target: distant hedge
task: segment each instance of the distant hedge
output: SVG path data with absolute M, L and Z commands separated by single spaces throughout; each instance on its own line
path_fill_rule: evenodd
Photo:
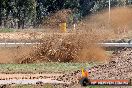
M 32 26 L 33 27 L 37 27 L 41 24 L 45 17 L 49 16 L 50 14 L 60 10 L 63 9 L 69 9 L 73 10 L 74 14 L 73 15 L 78 17 L 76 18 L 81 18 L 85 16 L 86 16 L 92 12 L 96 12 L 106 8 L 108 7 L 108 1 L 110 0 L 0 0 L 0 27 L 13 28 L 27 28 Z M 111 6 L 117 6 L 128 5 L 132 4 L 132 0 L 111 0 Z

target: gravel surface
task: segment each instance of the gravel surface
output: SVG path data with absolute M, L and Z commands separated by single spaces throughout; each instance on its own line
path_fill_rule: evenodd
M 132 79 L 132 49 L 126 49 L 122 50 L 114 52 L 113 58 L 112 56 L 110 60 L 108 63 L 102 65 L 98 65 L 87 69 L 85 69 L 89 72 L 90 76 L 89 75 L 90 79 Z M 70 74 L 66 74 L 57 78 L 57 80 L 61 81 L 62 80 L 66 82 L 71 82 L 71 84 L 67 87 L 72 88 L 74 86 L 75 88 L 75 85 L 78 85 L 78 78 L 81 74 L 81 72 L 79 71 L 75 71 L 77 72 L 74 72 Z M 113 87 L 116 88 L 125 88 L 123 87 Z M 124 87 L 127 88 L 132 88 L 130 87 Z M 80 88 L 79 86 L 76 88 Z
M 108 64 L 101 65 L 95 66 L 89 69 L 88 70 L 90 74 L 90 78 L 93 79 L 131 79 L 132 77 L 132 66 L 131 68 L 132 64 L 132 49 L 124 49 L 126 50 L 116 51 L 115 53 Z

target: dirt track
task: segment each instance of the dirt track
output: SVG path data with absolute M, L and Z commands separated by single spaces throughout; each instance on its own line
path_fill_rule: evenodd
M 54 33 L 40 32 L 14 32 L 10 33 L 0 33 L 0 39 L 1 41 L 0 42 L 6 42 L 4 41 L 9 42 L 27 42 L 25 41 L 29 42 L 33 41 L 31 42 L 35 41 L 39 41 L 37 40 L 42 39 L 47 36 L 51 36 L 56 35 L 65 36 L 74 34 L 76 33 Z
M 1 80 L 10 79 L 40 79 L 51 78 L 52 79 L 59 76 L 62 76 L 64 74 L 59 74 L 55 73 L 57 74 L 0 74 L 0 78 Z
M 10 85 L 15 84 L 19 84 L 19 85 L 23 84 L 27 84 L 30 85 L 28 84 L 37 85 L 35 84 L 40 85 L 48 84 L 48 83 L 54 86 L 54 88 L 59 88 L 57 87 L 62 88 L 74 88 L 76 86 L 76 88 L 81 88 L 80 84 L 76 83 L 76 85 L 75 84 L 74 82 L 74 86 L 72 82 L 72 81 L 67 82 L 63 80 L 56 80 L 59 78 L 64 76 L 62 75 L 66 75 L 64 74 L 0 74 L 0 85 L 4 85 L 8 86 L 10 83 Z
M 36 82 L 49 83 L 56 83 L 56 84 L 60 83 L 64 83 L 65 82 L 61 81 L 54 80 L 60 76 L 64 75 L 62 74 L 0 74 L 0 84 L 8 84 L 6 83 L 10 84 L 14 83 L 19 84 L 34 84 L 35 82 L 38 83 Z

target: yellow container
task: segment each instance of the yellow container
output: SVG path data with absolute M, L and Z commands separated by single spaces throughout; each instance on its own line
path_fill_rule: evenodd
M 67 31 L 66 27 L 66 23 L 60 23 L 59 27 L 60 25 L 60 31 L 62 32 L 66 32 Z

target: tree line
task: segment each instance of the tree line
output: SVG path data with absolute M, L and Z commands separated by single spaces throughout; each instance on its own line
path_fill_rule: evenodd
M 30 27 L 38 27 L 41 23 L 42 25 L 43 20 L 50 15 L 50 14 L 63 9 L 69 9 L 74 10 L 74 15 L 78 17 L 76 18 L 82 18 L 88 15 L 93 12 L 96 12 L 103 9 L 107 8 L 109 4 L 108 0 L 0 0 L 0 27 L 5 28 L 13 28 L 22 29 Z M 111 0 L 111 6 L 115 6 L 130 5 L 132 4 L 132 0 Z

